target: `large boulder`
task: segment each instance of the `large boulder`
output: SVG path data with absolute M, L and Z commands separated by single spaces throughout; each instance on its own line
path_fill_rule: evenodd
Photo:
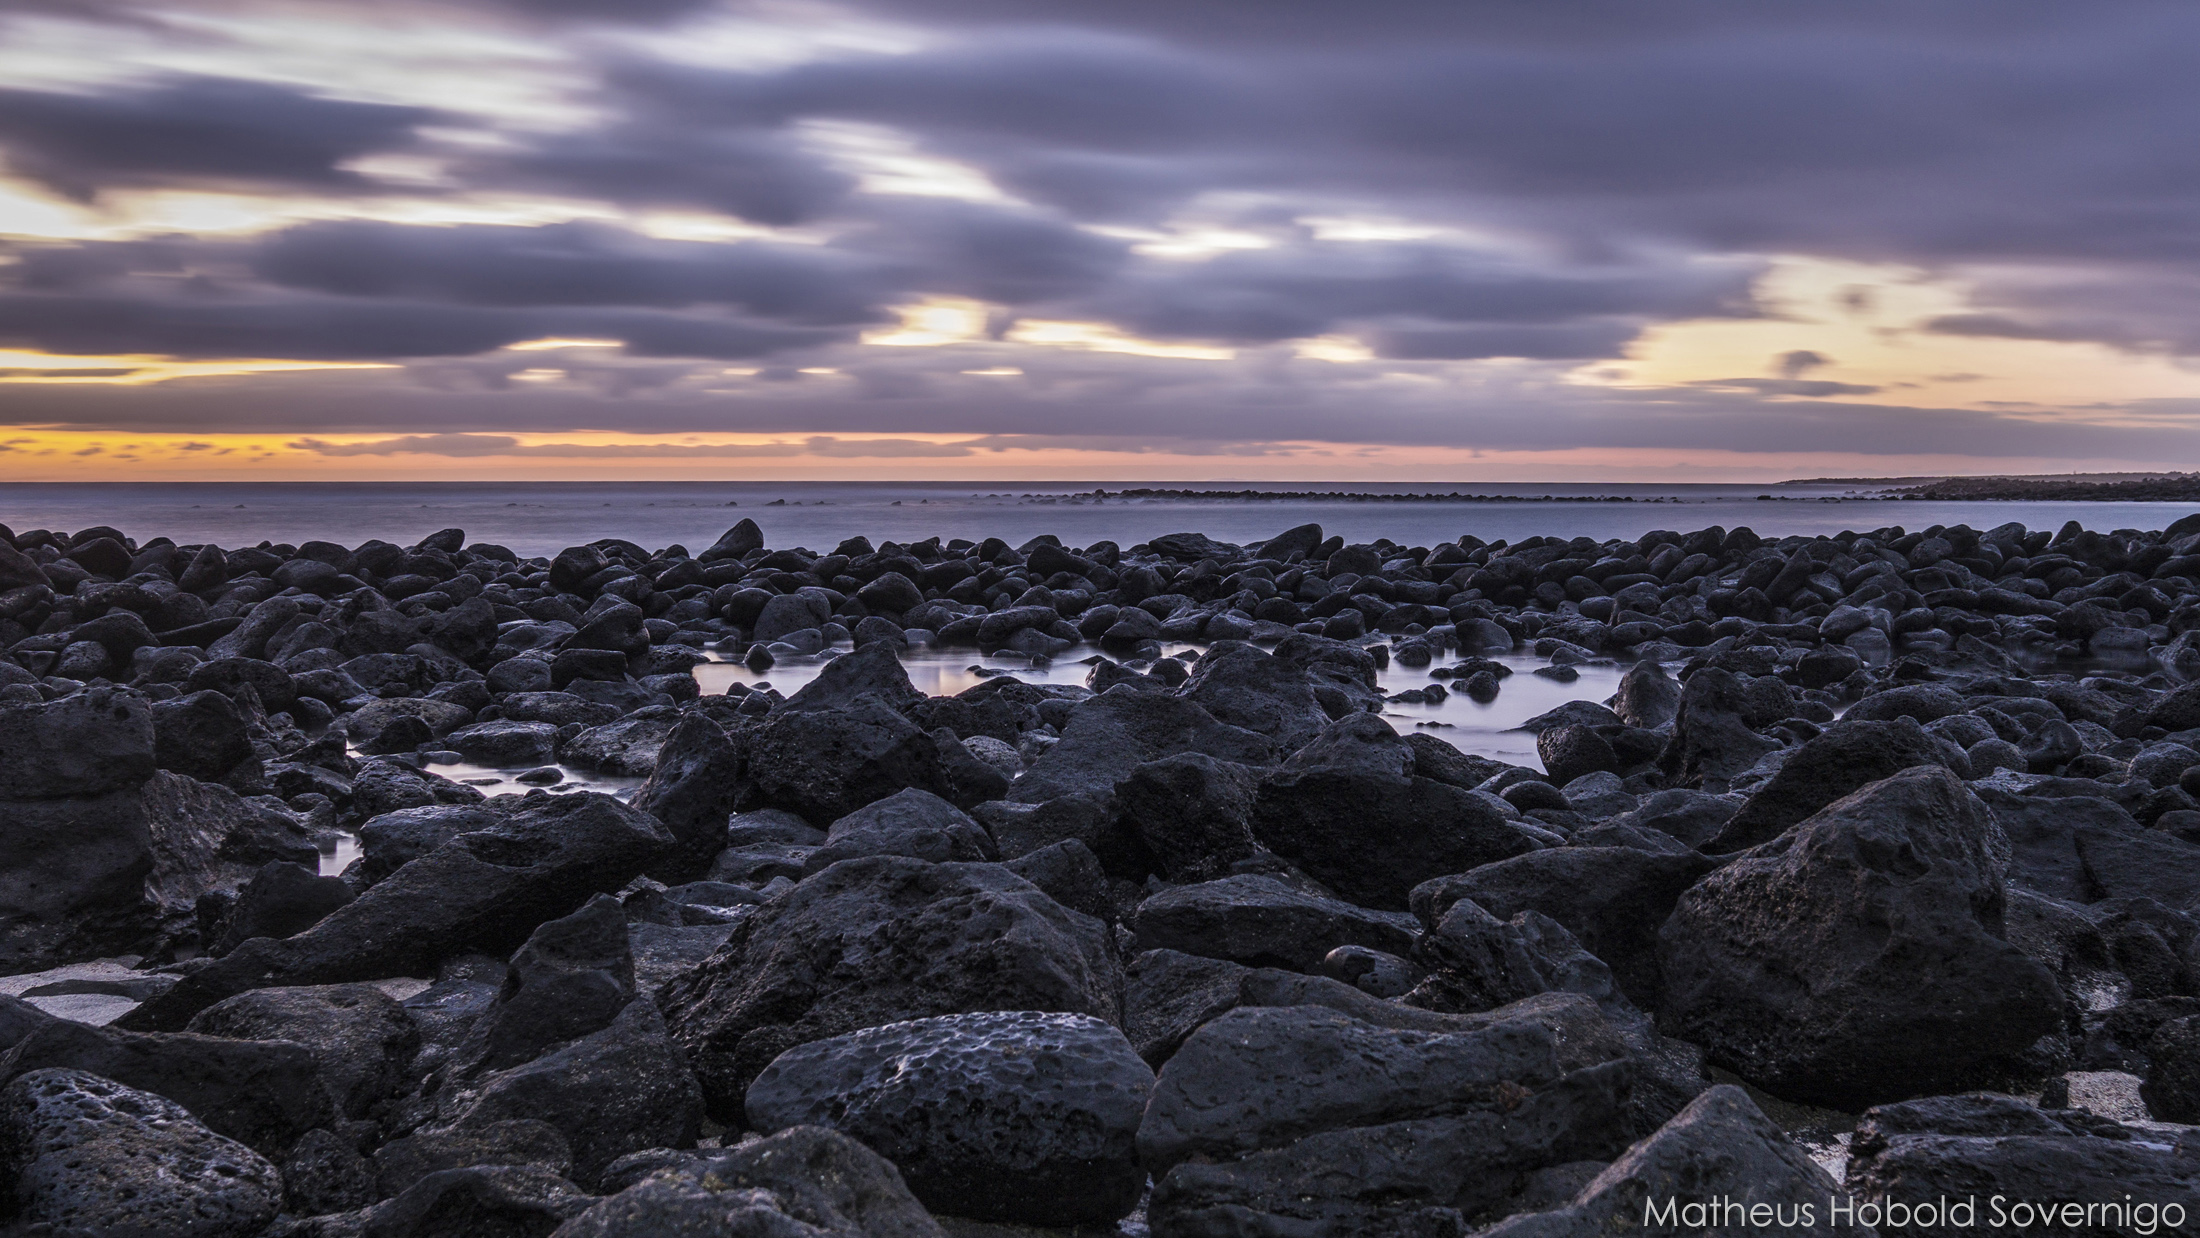
M 712 958 L 657 994 L 672 1031 L 693 1062 L 714 1114 L 738 1116 L 748 1084 L 780 1053 L 797 1045 L 891 1022 L 989 1010 L 1039 1010 L 1119 1020 L 1120 971 L 1101 922 L 1066 908 L 1002 866 L 979 863 L 936 864 L 907 857 L 880 856 L 845 861 L 804 880 L 747 915 Z
M 429 853 L 459 835 L 491 828 L 501 820 L 502 813 L 484 805 L 433 805 L 395 810 L 375 816 L 363 822 L 356 833 L 361 849 L 360 868 L 353 874 L 369 885 L 384 879 L 403 865 Z
M 2135 1131 L 2081 1111 L 2041 1109 L 2015 1097 L 1988 1093 L 1939 1097 L 1873 1108 L 1864 1114 L 1853 1137 L 1844 1187 L 1855 1200 L 1879 1206 L 1866 1214 L 1887 1217 L 1889 1204 L 1941 1206 L 1969 1203 L 1969 1210 L 1935 1214 L 1939 1226 L 2021 1232 L 2083 1233 L 2095 1227 L 2041 1215 L 2071 1200 L 2079 1204 L 2145 1204 L 2157 1222 L 2173 1207 L 2187 1219 L 2200 1214 L 2200 1163 L 2186 1152 L 2140 1136 Z M 2096 1217 L 2100 1230 L 2136 1229 L 2146 1221 L 2136 1210 L 2122 1216 Z
M 1199 705 L 1220 722 L 1263 734 L 1274 740 L 1279 752 L 1291 753 L 1312 740 L 1329 721 L 1314 695 L 1312 680 L 1303 667 L 1268 654 L 1249 644 L 1231 641 L 1218 643 L 1198 660 L 1189 679 L 1179 690 L 1180 696 Z
M 631 805 L 656 817 L 677 841 L 677 849 L 666 861 L 669 877 L 682 879 L 698 874 L 726 844 L 729 819 L 747 792 L 745 747 L 701 709 L 686 711 L 668 735 L 647 781 L 635 793 Z
M 617 898 L 599 894 L 574 913 L 539 925 L 511 959 L 495 1002 L 475 1024 L 467 1051 L 469 1069 L 496 1070 L 531 1061 L 551 1047 L 602 1030 L 637 996 L 635 962 L 624 911 Z
M 1462 1216 L 1480 1214 L 1508 1194 L 1513 1178 L 1545 1167 L 1611 1155 L 1625 1142 L 1622 1109 L 1631 1067 L 1619 1059 L 1569 1068 L 1568 1052 L 1551 1029 L 1530 1020 L 1498 1022 L 1472 1031 L 1408 1031 L 1359 1021 L 1330 1008 L 1298 1006 L 1236 1009 L 1203 1026 L 1162 1068 L 1138 1136 L 1139 1151 L 1158 1180 L 1148 1213 L 1153 1232 L 1164 1238 L 1229 1234 L 1458 1233 Z
M 1254 807 L 1253 832 L 1261 843 L 1346 899 L 1364 906 L 1403 910 L 1413 887 L 1429 878 L 1459 872 L 1536 849 L 1540 844 L 1475 793 L 1413 773 L 1415 755 L 1380 718 L 1356 713 L 1338 721 L 1262 784 Z
M 156 766 L 153 725 L 148 701 L 133 691 L 95 687 L 41 704 L 0 705 L 0 802 L 94 797 L 135 788 L 152 776 Z
M 0 970 L 26 971 L 149 947 L 163 934 L 192 928 L 197 898 L 208 890 L 240 881 L 249 870 L 223 860 L 224 844 L 258 826 L 258 812 L 226 788 L 123 760 L 122 769 L 142 768 L 146 776 L 125 787 L 96 794 L 0 803 L 7 828 L 0 831 Z
M 458 835 L 402 867 L 311 928 L 286 940 L 254 939 L 124 1017 L 130 1026 L 152 1030 L 179 1027 L 201 1009 L 238 992 L 281 985 L 333 984 L 431 972 L 438 961 L 468 949 L 515 949 L 540 923 L 568 913 L 595 894 L 616 890 L 672 849 L 673 840 L 655 820 L 604 794 L 581 792 L 566 795 L 530 794 L 519 809 L 483 830 Z
M 1674 719 L 1672 736 L 1659 760 L 1668 775 L 1687 785 L 1723 791 L 1727 783 L 1782 746 L 1778 741 L 1756 733 L 1749 724 L 1748 686 L 1743 678 L 1718 666 L 1700 668 L 1686 680 Z
M 254 754 L 247 724 L 230 697 L 215 690 L 200 690 L 152 705 L 156 760 L 161 768 L 205 781 L 218 781 Z
M 1659 932 L 1682 893 L 1718 866 L 1716 861 L 1693 853 L 1661 854 L 1625 847 L 1576 846 L 1529 853 L 1419 885 L 1411 893 L 1412 910 L 1432 929 L 1457 900 L 1470 899 L 1502 921 L 1531 910 L 1548 916 L 1569 930 L 1583 947 L 1610 966 L 1616 982 L 1629 999 L 1646 1009 L 1656 1009 L 1662 986 L 1657 957 Z
M 915 1195 L 935 1212 L 1000 1222 L 1058 1226 L 1111 1223 L 1130 1212 L 1146 1184 L 1134 1142 L 1154 1076 L 1115 1025 L 1084 1015 L 1019 1011 L 954 1015 L 881 1026 L 795 1047 L 777 1057 L 747 1090 L 745 1110 L 750 1127 L 766 1133 L 809 1124 L 845 1132 L 895 1163 Z
M 438 1096 L 440 1113 L 448 1126 L 471 1130 L 518 1119 L 540 1120 L 557 1129 L 571 1149 L 574 1181 L 592 1187 L 617 1158 L 650 1148 L 693 1146 L 703 1117 L 703 1098 L 694 1076 L 653 1002 L 629 1001 L 607 1025 L 523 1063 L 450 1084 Z
M 255 990 L 226 999 L 199 1013 L 185 1029 L 191 1034 L 249 1041 L 289 1041 L 311 1047 L 319 1060 L 319 1080 L 326 1088 L 339 1118 L 364 1119 L 375 1104 L 396 1092 L 420 1040 L 418 1029 L 395 999 L 368 983 Z
M 1749 798 L 1703 850 L 1715 853 L 1736 852 L 1766 842 L 1833 802 L 1867 785 L 1911 767 L 1944 763 L 1940 751 L 1915 721 L 1906 717 L 1883 721 L 1843 719 L 1790 754 L 1772 778 Z
M 0 998 L 8 1022 L 16 1024 L 21 1032 L 0 1062 L 0 1077 L 12 1078 L 49 1068 L 88 1072 L 177 1102 L 213 1130 L 274 1158 L 285 1154 L 304 1132 L 329 1123 L 333 1110 L 314 1048 L 288 1040 L 238 1040 L 199 1034 L 142 1034 L 47 1016 L 15 998 Z
M 1010 798 L 1022 803 L 1036 803 L 1071 795 L 1106 800 L 1117 785 L 1140 764 L 1181 753 L 1199 752 L 1220 760 L 1259 765 L 1272 761 L 1276 747 L 1267 736 L 1222 722 L 1196 703 L 1165 692 L 1141 691 L 1124 684 L 1082 701 L 1072 709 L 1059 741 L 1047 749 L 1015 784 Z
M 2063 997 L 2050 972 L 2002 938 L 2008 844 L 1975 796 L 1948 770 L 1931 765 L 1904 771 L 1834 803 L 1778 838 L 1741 856 L 1685 893 L 1661 933 L 1659 959 L 1665 983 L 1661 1024 L 1669 1034 L 1703 1045 L 1710 1060 L 1779 1095 L 1844 1109 L 1979 1084 L 2007 1072 L 2036 1041 L 2061 1029 Z
M 1260 850 L 1250 828 L 1260 779 L 1257 769 L 1198 753 L 1184 753 L 1137 765 L 1115 788 L 1120 832 L 1135 842 L 1152 865 L 1171 881 L 1194 881 L 1223 876 L 1235 862 L 1252 858 Z
M 918 788 L 952 801 L 958 799 L 935 738 L 875 696 L 862 696 L 843 706 L 776 711 L 747 736 L 747 775 L 753 789 L 741 808 L 781 808 L 813 821 L 833 821 L 906 788 Z
M 1344 945 L 1359 945 L 1398 955 L 1413 948 L 1417 926 L 1410 914 L 1372 910 L 1295 889 L 1270 876 L 1240 875 L 1165 890 L 1142 902 L 1135 917 L 1138 950 L 1169 950 L 1253 966 L 1277 966 L 1300 971 L 1312 971 L 1331 950 Z
M 283 1183 L 275 1167 L 250 1148 L 206 1129 L 182 1104 L 81 1070 L 52 1068 L 29 1071 L 0 1091 L 0 1188 L 8 1196 L 10 1220 L 28 1232 L 76 1235 L 159 1235 L 163 1238 L 246 1238 L 259 1233 L 274 1219 L 283 1201 Z
M 935 862 L 982 861 L 999 858 L 993 840 L 976 822 L 952 804 L 922 789 L 907 788 L 855 811 L 831 824 L 825 841 L 803 863 L 804 875 L 813 874 L 843 860 L 873 855 L 903 855 Z
M 799 712 L 842 709 L 869 695 L 893 710 L 905 713 L 927 699 L 912 683 L 891 645 L 874 643 L 826 662 L 816 677 L 775 708 L 783 712 Z
M 1597 1238 L 1628 1231 L 1698 1234 L 1746 1232 L 1754 1228 L 1850 1238 L 1870 1238 L 1872 1228 L 1832 1217 L 1831 1204 L 1840 1193 L 1838 1185 L 1736 1086 L 1719 1086 L 1706 1091 L 1674 1118 L 1601 1171 L 1562 1208 L 1516 1215 L 1483 1232 L 1491 1238 Z M 1746 1223 L 1753 1210 L 1762 1207 L 1763 1227 Z M 1731 1203 L 1742 1206 L 1739 1215 L 1725 1211 Z

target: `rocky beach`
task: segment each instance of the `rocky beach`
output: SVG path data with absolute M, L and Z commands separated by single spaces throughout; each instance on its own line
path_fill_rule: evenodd
M 0 530 L 0 1233 L 248 1238 L 1005 1238 L 1038 1235 L 1264 1238 L 1900 1231 L 1902 1210 L 1969 1199 L 1984 1232 L 2170 1233 L 2200 1219 L 2200 660 L 2200 514 L 2152 531 L 1947 525 L 1763 538 L 1746 528 L 1405 545 L 1296 527 L 1247 545 L 1184 531 L 1126 545 L 1030 537 L 780 545 L 748 518 L 695 549 L 608 538 L 533 557 L 446 528 L 414 543 L 180 544 L 146 529 Z M 1440 721 L 1532 683 L 1582 692 L 1519 728 L 1533 762 L 1503 760 Z M 976 660 L 974 687 L 928 696 L 909 664 Z

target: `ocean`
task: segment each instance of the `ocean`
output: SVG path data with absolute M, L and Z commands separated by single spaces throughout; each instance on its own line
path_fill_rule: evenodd
M 1429 481 L 1394 483 L 1267 483 L 1011 482 L 0 483 L 0 522 L 17 531 L 111 525 L 142 541 L 163 534 L 182 544 L 213 542 L 226 547 L 323 539 L 351 546 L 372 537 L 406 545 L 447 526 L 532 557 L 604 537 L 624 538 L 654 550 L 676 543 L 698 552 L 744 515 L 760 523 L 770 546 L 828 550 L 850 536 L 902 541 L 998 536 L 1016 545 L 1045 532 L 1077 547 L 1108 539 L 1127 546 L 1167 532 L 1196 531 L 1230 542 L 1252 542 L 1311 521 L 1353 542 L 1385 537 L 1403 545 L 1429 545 L 1470 533 L 1489 541 L 1539 535 L 1635 538 L 1650 530 L 1748 526 L 1764 537 L 1966 523 L 1983 530 L 2015 519 L 2030 528 L 2159 528 L 2200 508 L 2176 503 L 2050 502 L 1933 502 L 1861 497 L 1853 485 L 1494 484 Z M 1411 502 L 1305 498 L 1261 500 L 1095 497 L 1141 487 L 1383 494 L 1457 493 L 1501 497 L 1491 502 Z

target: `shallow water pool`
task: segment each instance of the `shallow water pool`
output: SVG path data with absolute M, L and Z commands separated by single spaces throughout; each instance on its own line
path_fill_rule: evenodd
M 1609 663 L 1577 666 L 1578 680 L 1564 684 L 1531 673 L 1548 664 L 1531 654 L 1508 654 L 1491 659 L 1511 666 L 1515 673 L 1503 681 L 1498 697 L 1484 705 L 1455 692 L 1438 705 L 1393 704 L 1381 715 L 1400 733 L 1423 730 L 1466 752 L 1542 770 L 1533 735 L 1515 729 L 1528 719 L 1573 700 L 1605 701 L 1615 693 L 1625 669 Z M 906 651 L 901 659 L 915 688 L 932 696 L 954 695 L 988 679 L 974 668 L 1009 673 L 1028 683 L 1085 684 L 1092 669 L 1086 659 L 1102 656 L 1095 645 L 1078 645 L 1039 667 L 1018 654 L 979 655 L 975 650 L 923 648 Z M 821 655 L 783 660 L 760 674 L 737 662 L 713 661 L 693 668 L 705 694 L 722 694 L 730 683 L 772 687 L 789 696 L 816 678 L 829 656 Z M 1407 668 L 1394 663 L 1378 672 L 1378 684 L 1388 694 L 1436 683 L 1428 671 L 1452 662 L 1441 658 L 1429 667 Z M 1196 657 L 1201 649 L 1189 644 L 1164 645 L 1165 654 Z

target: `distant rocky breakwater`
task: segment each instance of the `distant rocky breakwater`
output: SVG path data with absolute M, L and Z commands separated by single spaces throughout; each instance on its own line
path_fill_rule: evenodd
M 1818 1231 L 1865 1232 L 1831 1201 L 2129 1201 L 2199 1213 L 2200 977 L 2200 516 L 2156 532 L 1906 529 L 1773 541 L 1718 528 L 1616 541 L 1346 545 L 1309 525 L 1247 547 L 1182 533 L 1131 546 L 946 542 L 772 549 L 748 520 L 701 552 L 606 541 L 531 560 L 446 530 L 415 545 L 182 546 L 105 529 L 0 534 L 0 968 L 29 999 L 106 996 L 128 1012 L 101 1026 L 0 997 L 0 1223 L 26 1232 L 317 1237 L 1150 1233 L 1158 1238 L 1612 1234 L 1688 1203 L 1743 1198 Z M 1544 771 L 1509 766 L 1386 722 L 1379 668 L 1427 667 L 1411 699 L 1488 698 L 1530 652 L 1554 678 L 1598 660 L 1629 667 L 1611 701 L 1576 701 L 1530 721 Z M 917 692 L 898 655 L 910 643 L 1055 658 L 1098 647 L 1085 688 L 996 676 L 952 698 Z M 628 799 L 586 790 L 494 795 L 435 773 L 456 759 L 556 782 L 577 768 L 644 779 Z M 691 667 L 714 655 L 759 666 L 838 651 L 801 690 L 700 694 Z M 317 876 L 320 848 L 342 832 L 362 853 L 341 876 Z M 1840 1150 L 1797 1138 L 1853 1126 Z

